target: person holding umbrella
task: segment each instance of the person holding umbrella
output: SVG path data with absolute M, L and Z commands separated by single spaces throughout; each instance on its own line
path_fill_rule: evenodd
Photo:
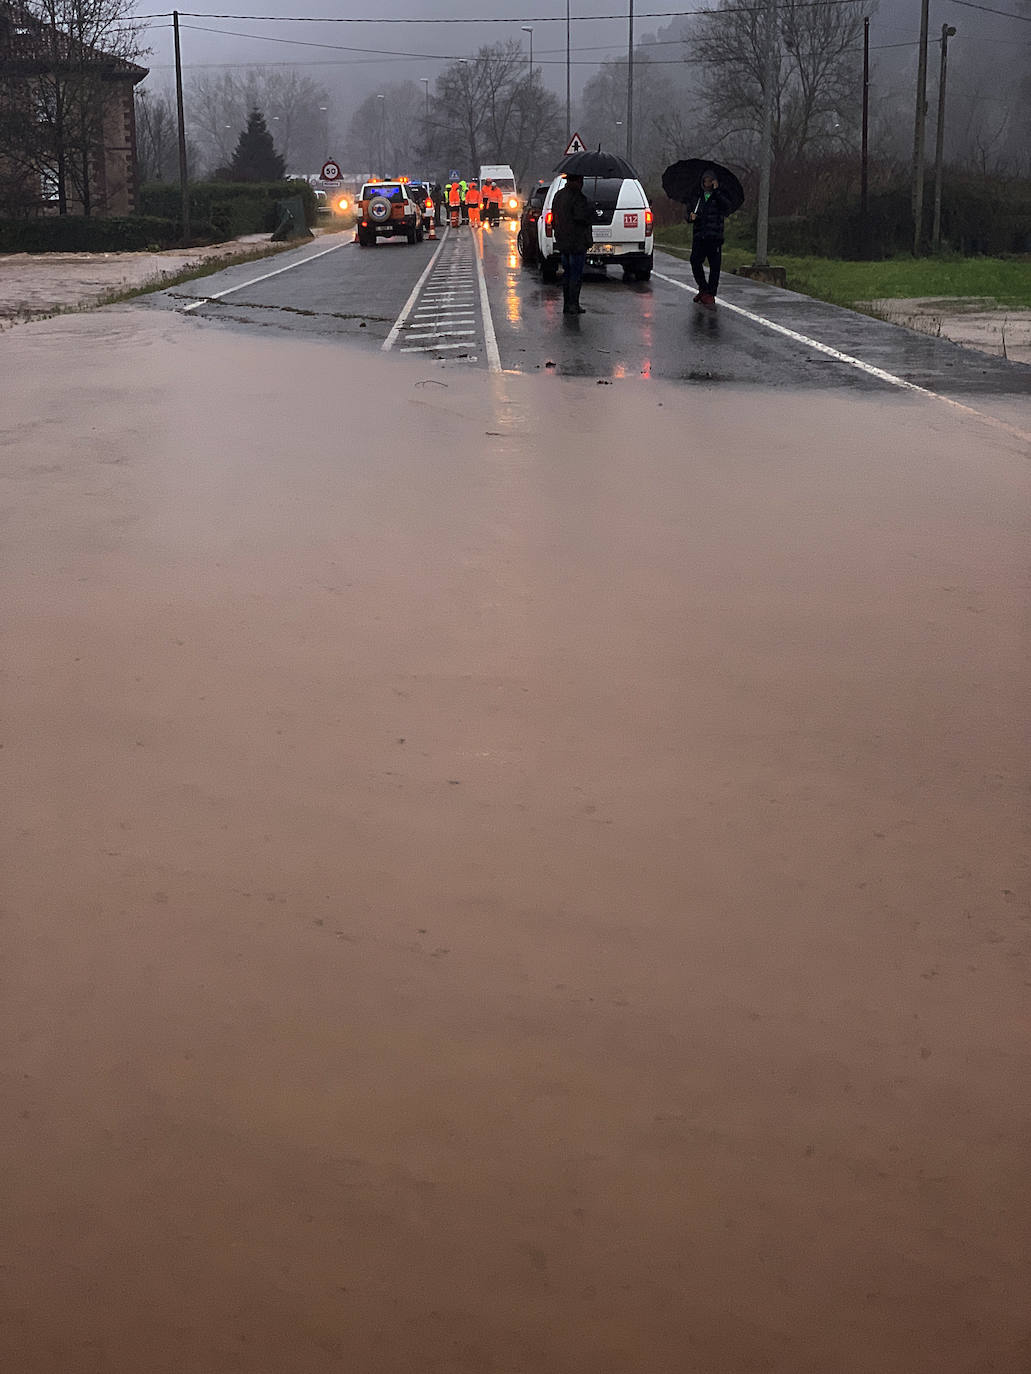
M 566 183 L 555 195 L 552 210 L 555 243 L 561 257 L 563 273 L 564 314 L 580 315 L 586 312 L 579 302 L 587 253 L 593 242 L 591 205 L 583 191 L 583 175 L 567 174 Z
M 740 207 L 744 199 L 743 188 L 733 172 L 715 163 L 691 159 L 672 164 L 663 174 L 662 183 L 669 198 L 685 202 L 687 221 L 693 225 L 693 239 L 690 263 L 698 289 L 693 301 L 710 310 L 715 310 L 715 300 L 719 285 L 725 218 Z M 704 271 L 708 263 L 708 278 Z
M 719 182 L 712 169 L 707 169 L 702 175 L 700 193 L 693 207 L 688 203 L 686 218 L 693 226 L 693 237 L 690 264 L 699 291 L 693 300 L 714 311 L 720 275 L 725 218 L 731 211 L 730 200 L 719 188 Z M 706 262 L 709 269 L 707 280 L 705 273 Z

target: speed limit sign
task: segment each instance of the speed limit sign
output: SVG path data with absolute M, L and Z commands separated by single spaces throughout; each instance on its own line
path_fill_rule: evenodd
M 335 181 L 341 179 L 341 172 L 338 164 L 334 160 L 329 160 L 323 165 L 321 173 L 321 179 L 325 181 Z

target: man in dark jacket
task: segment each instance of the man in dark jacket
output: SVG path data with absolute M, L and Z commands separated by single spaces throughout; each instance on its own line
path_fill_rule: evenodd
M 693 274 L 699 289 L 694 301 L 713 311 L 720 275 L 725 217 L 732 209 L 726 194 L 720 191 L 717 178 L 710 169 L 702 175 L 700 194 L 687 204 L 687 220 L 693 224 L 693 241 L 690 261 Z M 703 270 L 706 260 L 709 266 L 708 281 Z
M 579 300 L 587 252 L 593 242 L 591 205 L 583 191 L 583 176 L 569 175 L 563 188 L 556 193 L 552 206 L 553 228 L 556 245 L 560 253 L 563 271 L 564 313 L 579 315 L 585 312 Z

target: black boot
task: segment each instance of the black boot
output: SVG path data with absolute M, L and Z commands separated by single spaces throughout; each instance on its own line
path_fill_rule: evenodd
M 572 291 L 570 283 L 567 278 L 563 278 L 563 314 L 569 314 L 574 313 L 572 305 Z
M 577 282 L 572 288 L 570 294 L 570 313 L 580 315 L 586 313 L 585 309 L 580 305 L 581 282 Z

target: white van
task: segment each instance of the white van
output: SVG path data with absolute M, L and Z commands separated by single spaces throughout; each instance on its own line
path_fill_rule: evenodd
M 587 266 L 605 268 L 618 265 L 622 270 L 626 281 L 647 281 L 652 273 L 654 244 L 654 218 L 644 188 L 638 180 L 630 178 L 596 178 L 584 177 L 583 190 L 592 205 L 593 244 L 587 255 Z M 537 225 L 540 269 L 545 281 L 554 281 L 560 269 L 560 261 L 554 238 L 552 207 L 555 195 L 564 185 L 565 177 L 563 173 L 555 178 L 548 190 Z
M 518 194 L 514 172 L 511 166 L 504 164 L 484 164 L 479 169 L 479 185 L 481 192 L 484 185 L 489 180 L 502 191 L 501 215 L 510 219 L 519 219 L 521 211 L 521 204 Z

